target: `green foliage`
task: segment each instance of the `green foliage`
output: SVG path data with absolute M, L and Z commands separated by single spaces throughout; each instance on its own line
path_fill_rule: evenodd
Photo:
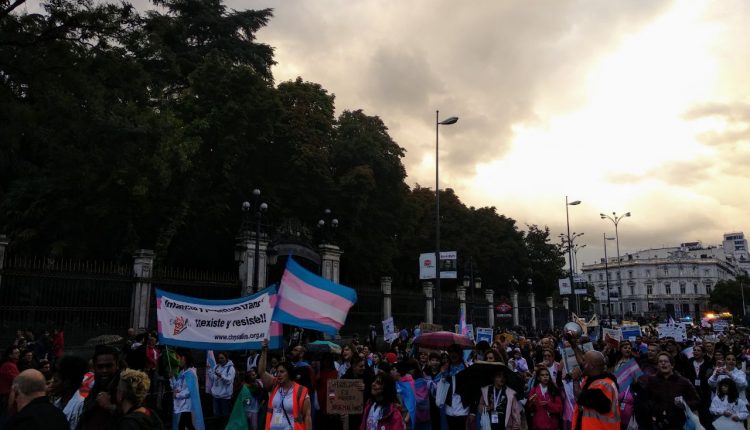
M 750 279 L 745 276 L 739 276 L 734 280 L 724 280 L 717 282 L 710 294 L 710 303 L 717 310 L 729 310 L 733 315 L 738 316 L 743 315 L 742 309 L 743 299 L 743 291 L 745 303 L 750 302 Z
M 256 40 L 256 33 L 270 21 L 271 10 L 230 11 L 218 0 L 154 0 L 159 9 L 140 14 L 130 4 L 105 4 L 91 0 L 47 0 L 42 14 L 28 14 L 13 10 L 15 2 L 0 2 L 0 129 L 3 135 L 0 156 L 0 231 L 10 234 L 15 251 L 32 254 L 128 261 L 136 248 L 154 248 L 159 261 L 188 266 L 230 269 L 236 267 L 232 257 L 235 237 L 241 222 L 240 202 L 250 199 L 252 188 L 261 188 L 269 208 L 269 224 L 291 217 L 313 227 L 325 208 L 331 208 L 340 222 L 337 240 L 343 249 L 342 280 L 351 285 L 375 284 L 380 276 L 393 275 L 397 286 L 419 288 L 417 255 L 434 250 L 435 190 L 405 185 L 404 149 L 394 142 L 382 120 L 360 110 L 344 111 L 336 118 L 335 97 L 320 85 L 300 78 L 274 86 L 272 73 L 273 48 Z M 470 256 L 485 284 L 503 290 L 511 279 L 533 278 L 539 293 L 554 288 L 562 265 L 558 249 L 549 243 L 549 231 L 532 225 L 526 234 L 494 207 L 468 208 L 451 189 L 441 191 L 442 249 L 459 251 L 460 272 Z

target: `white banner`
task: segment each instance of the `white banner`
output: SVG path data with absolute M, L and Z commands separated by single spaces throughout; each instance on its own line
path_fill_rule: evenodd
M 672 337 L 678 342 L 682 342 L 686 340 L 687 336 L 687 331 L 686 327 L 684 323 L 661 323 L 657 325 L 657 330 L 660 338 Z
M 270 335 L 270 327 L 274 309 L 271 303 L 272 296 L 275 292 L 275 288 L 268 288 L 254 295 L 231 300 L 207 300 L 179 295 L 156 289 L 157 323 L 160 343 L 194 349 L 231 350 L 260 349 L 263 339 L 269 338 L 270 348 L 278 348 L 280 343 L 279 337 Z
M 444 251 L 440 253 L 440 269 L 441 279 L 457 279 L 457 251 Z M 431 253 L 421 253 L 419 259 L 419 266 L 420 280 L 435 279 L 435 252 Z

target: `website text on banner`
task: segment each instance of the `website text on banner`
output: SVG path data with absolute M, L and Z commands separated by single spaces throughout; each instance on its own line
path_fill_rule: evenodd
M 158 334 L 162 344 L 196 349 L 229 350 L 260 349 L 264 339 L 268 338 L 270 348 L 279 348 L 281 344 L 281 337 L 271 335 L 270 327 L 274 310 L 275 288 L 271 287 L 250 296 L 227 300 L 206 300 L 175 294 L 156 289 L 156 293 Z
M 356 303 L 357 299 L 356 291 L 343 285 L 337 284 L 306 270 L 290 257 L 280 283 L 273 320 L 281 323 L 319 331 L 330 334 L 335 335 L 345 323 L 349 309 Z

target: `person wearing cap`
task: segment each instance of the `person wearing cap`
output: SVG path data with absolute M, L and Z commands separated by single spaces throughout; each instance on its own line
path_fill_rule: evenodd
M 465 369 L 466 365 L 463 361 L 463 352 L 460 346 L 456 345 L 451 345 L 448 349 L 449 362 L 441 367 L 441 373 L 436 376 L 435 380 L 439 383 L 446 380 L 449 385 L 445 401 L 445 413 L 449 430 L 465 430 L 469 416 L 469 407 L 463 404 L 460 396 L 456 392 L 456 374 Z

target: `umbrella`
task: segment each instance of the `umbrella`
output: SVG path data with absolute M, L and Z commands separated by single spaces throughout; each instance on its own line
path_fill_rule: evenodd
M 445 331 L 437 331 L 439 332 L 426 333 L 419 336 L 414 340 L 414 345 L 436 349 L 446 349 L 451 346 L 457 345 L 463 349 L 472 349 L 474 345 L 473 341 L 467 336 Z
M 89 339 L 85 342 L 85 346 L 89 347 L 101 345 L 117 345 L 123 341 L 123 337 L 118 335 L 110 334 L 112 335 L 102 335 Z
M 320 340 L 309 343 L 305 346 L 309 352 L 317 352 L 326 353 L 341 354 L 342 350 L 341 346 L 335 343 L 329 341 Z
M 522 399 L 524 395 L 524 383 L 520 377 L 503 363 L 479 361 L 456 374 L 456 388 L 455 392 L 461 396 L 463 404 L 471 404 L 479 399 L 480 391 L 481 387 L 494 383 L 494 374 L 499 370 L 505 374 L 506 382 L 506 386 L 516 391 L 518 398 Z

